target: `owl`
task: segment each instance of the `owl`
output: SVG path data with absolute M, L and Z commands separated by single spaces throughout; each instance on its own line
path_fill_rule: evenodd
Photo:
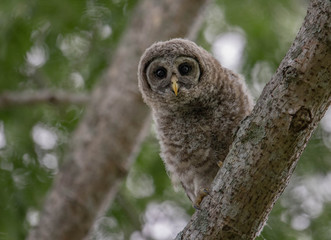
M 208 52 L 191 41 L 182 39 L 173 39 L 168 41 L 155 43 L 145 51 L 140 60 L 138 70 L 138 83 L 140 91 L 145 102 L 151 109 L 161 150 L 161 157 L 174 186 L 182 186 L 194 206 L 198 209 L 202 198 L 211 184 L 228 152 L 236 130 L 241 120 L 252 111 L 253 102 L 244 82 L 238 75 L 225 68 Z

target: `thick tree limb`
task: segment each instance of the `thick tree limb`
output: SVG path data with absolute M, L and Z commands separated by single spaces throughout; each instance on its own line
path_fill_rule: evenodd
M 114 198 L 118 186 L 130 167 L 132 158 L 143 134 L 143 128 L 149 118 L 149 111 L 142 101 L 137 85 L 137 65 L 142 52 L 155 41 L 185 36 L 202 6 L 207 0 L 181 0 L 177 1 L 169 0 L 143 0 L 135 11 L 131 24 L 125 34 L 113 58 L 113 62 L 107 73 L 106 79 L 97 86 L 92 93 L 91 100 L 86 110 L 86 114 L 79 125 L 72 139 L 70 149 L 66 157 L 66 162 L 62 167 L 47 198 L 42 212 L 39 226 L 31 231 L 28 239 L 33 240 L 43 239 L 60 240 L 69 240 L 82 239 L 87 233 L 108 193 L 107 203 Z
M 0 98 L 0 108 L 6 108 L 14 106 L 22 106 L 40 104 L 44 103 L 51 104 L 66 104 L 85 105 L 88 101 L 90 99 L 88 94 L 84 93 L 75 93 L 56 90 L 58 91 L 44 90 L 39 90 L 37 91 L 31 91 L 9 92 L 5 92 L 1 93 Z
M 303 24 L 293 44 L 273 77 L 263 91 L 251 115 L 246 119 L 242 123 L 223 166 L 214 180 L 211 193 L 202 203 L 202 210 L 195 213 L 189 223 L 176 239 L 254 239 L 261 231 L 274 204 L 285 188 L 301 154 L 313 131 L 331 103 L 331 1 L 319 0 L 312 0 Z

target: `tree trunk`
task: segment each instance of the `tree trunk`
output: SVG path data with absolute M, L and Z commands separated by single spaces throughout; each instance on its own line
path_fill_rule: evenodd
M 149 110 L 142 101 L 137 85 L 137 68 L 139 59 L 143 51 L 155 41 L 185 36 L 206 0 L 182 0 L 178 1 L 168 0 L 143 0 L 134 13 L 131 24 L 124 35 L 113 58 L 113 62 L 106 75 L 105 79 L 92 92 L 91 101 L 86 110 L 85 114 L 73 136 L 69 150 L 65 158 L 65 162 L 55 179 L 54 184 L 45 202 L 38 227 L 31 230 L 28 239 L 33 240 L 67 240 L 82 239 L 88 232 L 103 204 L 106 198 L 108 205 L 116 193 L 120 182 L 127 173 L 130 168 L 135 151 L 140 142 L 144 127 L 150 118 Z
M 287 185 L 299 158 L 315 128 L 330 105 L 331 99 L 331 1 L 319 0 L 312 0 L 303 24 L 293 44 L 273 77 L 264 89 L 251 115 L 243 121 L 232 145 L 230 151 L 211 188 L 210 195 L 205 198 L 201 205 L 202 210 L 195 213 L 183 231 L 177 235 L 177 239 L 254 239 L 261 231 L 275 202 L 279 197 Z

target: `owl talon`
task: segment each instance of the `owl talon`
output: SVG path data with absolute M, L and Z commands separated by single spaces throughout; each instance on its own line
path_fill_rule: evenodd
M 199 206 L 195 204 L 192 206 L 197 210 L 201 210 L 200 206 Z
M 209 195 L 209 190 L 206 188 L 201 188 L 198 193 L 193 205 L 194 208 L 198 210 L 201 210 L 200 205 L 205 196 Z
M 217 164 L 220 168 L 222 167 L 223 163 L 223 161 L 218 161 Z

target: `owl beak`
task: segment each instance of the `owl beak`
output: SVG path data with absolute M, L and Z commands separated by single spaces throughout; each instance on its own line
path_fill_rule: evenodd
M 178 85 L 177 81 L 178 83 L 178 77 L 177 79 L 176 75 L 172 75 L 171 80 L 172 85 L 171 85 L 174 92 L 177 97 L 178 91 Z

